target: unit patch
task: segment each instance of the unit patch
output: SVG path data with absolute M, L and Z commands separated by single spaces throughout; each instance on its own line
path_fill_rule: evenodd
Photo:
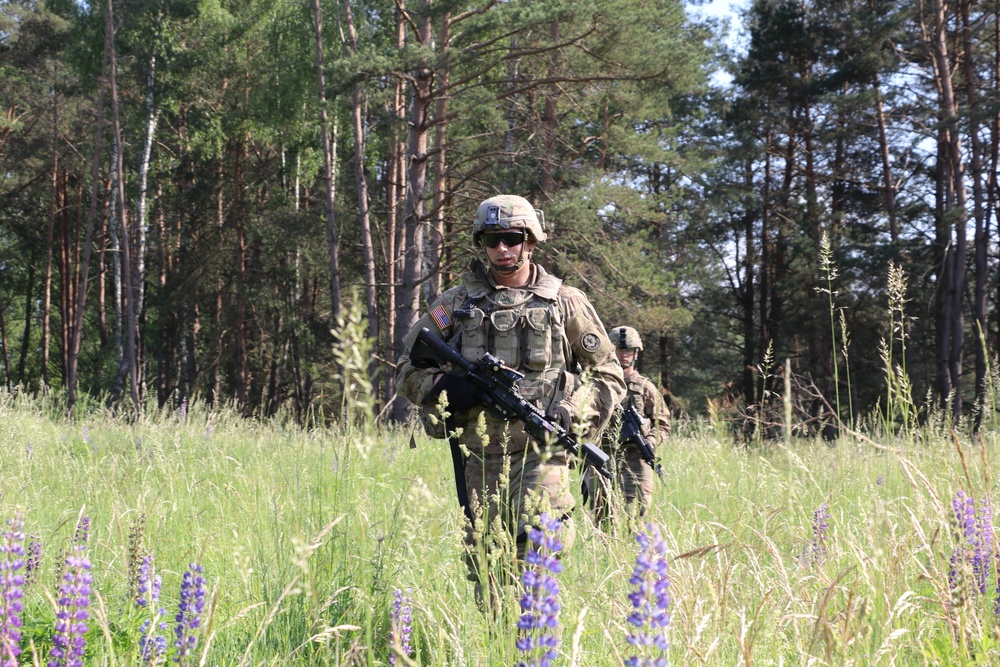
M 431 316 L 440 331 L 445 332 L 452 326 L 452 320 L 449 314 L 444 307 L 439 305 L 430 311 Z
M 589 352 L 594 352 L 600 348 L 601 342 L 599 337 L 594 332 L 589 332 L 584 335 L 581 340 L 581 344 L 584 349 Z

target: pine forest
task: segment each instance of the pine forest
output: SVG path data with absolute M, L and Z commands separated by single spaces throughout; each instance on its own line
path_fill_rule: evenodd
M 978 426 L 1000 344 L 997 228 L 1000 205 L 1000 7 L 995 0 L 752 0 L 727 23 L 676 0 L 3 0 L 0 7 L 0 376 L 10 393 L 54 392 L 69 407 L 98 404 L 135 412 L 223 402 L 254 418 L 285 417 L 300 423 L 343 417 L 352 387 L 343 381 L 344 330 L 362 326 L 371 348 L 363 367 L 375 389 L 369 409 L 386 421 L 407 419 L 409 406 L 394 395 L 393 370 L 403 336 L 422 311 L 476 259 L 470 226 L 478 202 L 497 193 L 519 194 L 543 210 L 551 234 L 536 257 L 548 270 L 589 294 L 606 326 L 634 325 L 646 341 L 641 364 L 680 415 L 727 414 L 816 433 L 884 413 L 895 391 L 907 393 L 921 418 L 933 407 Z M 790 422 L 780 399 L 792 385 L 797 399 Z

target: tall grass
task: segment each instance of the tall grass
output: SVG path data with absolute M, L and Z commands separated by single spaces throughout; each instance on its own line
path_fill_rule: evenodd
M 285 421 L 255 422 L 197 403 L 130 422 L 96 409 L 68 421 L 41 399 L 0 394 L 0 518 L 21 516 L 27 540 L 43 544 L 39 574 L 25 589 L 22 664 L 43 664 L 49 651 L 59 557 L 72 545 L 80 517 L 88 517 L 94 598 L 85 665 L 139 665 L 142 615 L 133 607 L 136 553 L 152 552 L 163 584 L 159 602 L 173 619 L 183 575 L 192 561 L 202 565 L 209 596 L 189 665 L 389 665 L 488 666 L 517 664 L 518 593 L 500 597 L 505 613 L 482 614 L 463 561 L 462 512 L 455 499 L 452 467 L 444 444 L 406 428 L 384 428 L 363 417 L 364 396 L 344 396 L 350 426 L 317 424 L 307 430 Z M 852 428 L 834 445 L 792 437 L 735 446 L 727 429 L 711 421 L 679 421 L 661 454 L 667 483 L 657 485 L 647 520 L 658 527 L 669 561 L 669 657 L 674 665 L 969 665 L 998 663 L 997 568 L 991 549 L 984 591 L 970 584 L 968 546 L 951 502 L 960 494 L 990 506 L 997 465 L 997 429 L 983 429 L 976 440 L 935 411 L 919 426 L 897 362 L 887 364 L 890 397 L 885 414 Z M 598 530 L 580 504 L 575 516 L 576 538 L 560 574 L 560 643 L 554 664 L 593 667 L 623 664 L 630 657 L 630 580 L 638 553 L 633 522 Z M 410 608 L 412 653 L 406 654 L 393 636 L 394 592 L 405 589 Z M 345 353 L 344 368 L 357 392 L 365 392 L 364 355 Z M 889 363 L 905 359 L 898 338 L 886 347 Z

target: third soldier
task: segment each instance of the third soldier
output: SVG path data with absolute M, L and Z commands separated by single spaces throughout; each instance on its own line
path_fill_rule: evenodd
M 589 497 L 599 524 L 611 518 L 610 513 L 616 503 L 623 503 L 628 512 L 643 516 L 649 510 L 654 487 L 654 469 L 644 458 L 635 442 L 620 443 L 621 411 L 633 406 L 643 420 L 641 427 L 642 435 L 653 453 L 663 445 L 670 433 L 670 412 L 662 396 L 653 382 L 639 373 L 636 367 L 639 354 L 644 348 L 637 329 L 627 326 L 617 326 L 609 331 L 609 337 L 615 347 L 615 354 L 623 369 L 627 392 L 619 410 L 619 417 L 605 433 L 604 448 L 614 455 L 617 472 L 614 480 L 620 494 L 613 500 L 603 480 L 598 481 L 591 474 L 585 477 L 585 495 Z

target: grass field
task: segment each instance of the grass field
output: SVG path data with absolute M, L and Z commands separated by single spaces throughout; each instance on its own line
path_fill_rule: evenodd
M 415 433 L 417 448 L 408 447 L 411 431 L 342 426 L 305 430 L 278 423 L 260 424 L 198 407 L 133 423 L 95 413 L 70 422 L 43 401 L 5 397 L 0 408 L 0 518 L 24 520 L 23 547 L 35 541 L 42 551 L 23 589 L 20 665 L 48 663 L 66 554 L 85 553 L 92 577 L 84 665 L 143 665 L 142 638 L 163 635 L 167 648 L 161 659 L 175 661 L 175 617 L 184 573 L 193 562 L 204 570 L 206 598 L 193 652 L 179 662 L 190 665 L 385 665 L 514 665 L 523 659 L 516 646 L 519 590 L 510 590 L 501 615 L 488 617 L 478 610 L 462 559 L 461 520 L 446 444 Z M 676 665 L 841 665 L 998 664 L 996 542 L 988 510 L 996 472 L 997 430 L 993 425 L 978 442 L 937 422 L 894 439 L 843 437 L 834 447 L 818 442 L 773 442 L 738 448 L 718 424 L 676 423 L 675 436 L 662 456 L 667 482 L 658 486 L 650 521 L 662 531 L 669 568 L 669 663 Z M 635 652 L 627 642 L 630 582 L 638 551 L 634 528 L 622 523 L 602 533 L 580 507 L 575 514 L 576 539 L 559 574 L 559 646 L 554 665 L 623 665 Z M 412 616 L 411 655 L 391 650 L 394 595 L 398 590 Z M 141 607 L 135 601 L 142 557 L 163 578 L 159 602 Z M 78 532 L 83 518 L 90 524 L 84 545 Z

